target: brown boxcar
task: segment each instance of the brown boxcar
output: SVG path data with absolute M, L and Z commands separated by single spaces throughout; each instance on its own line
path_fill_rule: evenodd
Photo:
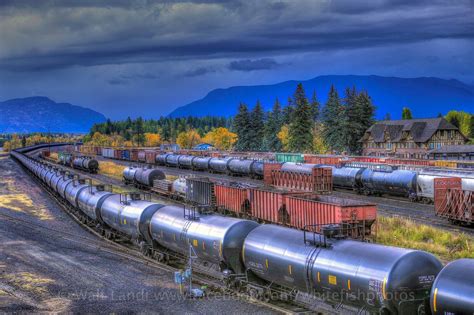
M 319 193 L 328 193 L 332 191 L 332 169 L 328 167 L 316 167 L 312 169 L 312 174 L 291 172 L 284 172 L 280 170 L 271 170 L 271 185 L 279 188 L 283 188 L 292 190 Z
M 155 163 L 156 153 L 155 151 L 147 150 L 145 152 L 145 162 L 149 164 L 153 164 Z
M 137 149 L 130 149 L 130 160 L 133 161 L 138 161 L 138 154 L 139 150 Z
M 216 183 L 214 186 L 216 199 L 216 206 L 219 208 L 225 209 L 235 213 L 240 216 L 246 214 L 247 214 L 250 205 L 248 203 L 248 192 L 247 188 L 240 187 L 234 186 L 227 184 Z
M 139 150 L 138 153 L 138 161 L 143 162 L 147 161 L 146 160 L 146 155 L 144 150 Z
M 114 152 L 114 157 L 112 158 L 119 160 L 122 158 L 122 150 L 120 149 L 115 149 Z
M 272 189 L 273 190 L 262 188 L 247 188 L 250 207 L 248 214 L 252 217 L 262 221 L 280 224 L 286 224 L 285 195 L 291 194 L 291 192 Z
M 285 202 L 288 220 L 287 225 L 300 229 L 306 229 L 311 230 L 311 225 L 317 225 L 315 232 L 320 232 L 319 229 L 323 224 L 348 224 L 346 225 L 356 224 L 365 228 L 364 235 L 370 234 L 372 224 L 375 222 L 377 215 L 377 208 L 375 204 L 368 203 L 354 200 L 337 198 L 332 196 L 310 194 L 290 195 L 285 195 Z
M 434 203 L 436 215 L 457 222 L 465 224 L 474 224 L 474 191 L 467 191 L 462 189 L 462 178 L 452 177 L 454 178 L 434 178 Z

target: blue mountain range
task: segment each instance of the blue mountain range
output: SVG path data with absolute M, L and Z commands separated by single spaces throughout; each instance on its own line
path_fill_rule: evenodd
M 372 75 L 368 76 L 350 75 L 326 75 L 303 81 L 287 81 L 272 85 L 238 86 L 222 89 L 216 89 L 210 92 L 203 98 L 177 108 L 168 115 L 172 117 L 196 116 L 200 117 L 208 115 L 228 117 L 234 115 L 240 102 L 246 103 L 252 108 L 258 99 L 266 110 L 270 110 L 277 97 L 283 105 L 287 104 L 288 97 L 292 96 L 298 83 L 302 83 L 308 97 L 315 91 L 320 102 L 324 105 L 331 85 L 335 86 L 343 98 L 345 88 L 354 86 L 359 90 L 367 90 L 377 108 L 376 117 L 381 120 L 389 112 L 392 119 L 400 119 L 403 107 L 409 107 L 412 111 L 414 117 L 419 118 L 435 117 L 440 113 L 444 115 L 450 110 L 459 110 L 474 112 L 474 87 L 456 80 L 449 80 L 431 77 L 408 78 L 386 77 Z
M 43 132 L 74 133 L 87 133 L 94 123 L 104 122 L 106 119 L 104 115 L 93 110 L 86 108 L 65 103 L 57 103 L 46 97 L 40 96 L 35 97 L 19 98 L 0 102 L 0 133 L 20 133 Z

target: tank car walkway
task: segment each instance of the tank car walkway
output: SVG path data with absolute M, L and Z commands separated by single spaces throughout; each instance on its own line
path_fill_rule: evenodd
M 86 231 L 69 217 L 17 164 L 7 157 L 0 157 L 0 313 L 9 312 L 40 312 L 109 313 L 113 312 L 206 313 L 271 313 L 267 309 L 242 301 L 237 301 L 222 297 L 214 299 L 192 300 L 183 300 L 173 280 L 172 272 L 144 265 L 140 262 L 127 259 L 111 251 L 102 250 L 102 241 Z

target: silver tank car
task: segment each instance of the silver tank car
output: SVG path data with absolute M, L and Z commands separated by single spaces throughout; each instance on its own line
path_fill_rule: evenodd
M 328 167 L 331 167 L 332 169 L 333 186 L 337 187 L 342 188 L 354 189 L 361 188 L 362 185 L 361 180 L 361 176 L 365 168 L 341 167 L 336 167 L 328 165 Z
M 77 207 L 78 207 L 77 199 L 79 194 L 83 189 L 87 189 L 89 186 L 85 184 L 83 180 L 74 180 L 67 184 L 66 186 L 64 194 L 67 200 L 72 206 Z
M 233 174 L 235 174 L 249 176 L 252 174 L 252 165 L 253 165 L 255 161 L 254 160 L 242 159 L 238 159 L 234 158 L 229 161 L 227 167 L 229 171 Z
M 186 179 L 184 178 L 179 178 L 172 182 L 172 191 L 177 195 L 184 197 L 186 196 L 187 186 Z
M 313 168 L 317 167 L 317 164 L 296 163 L 293 162 L 286 162 L 282 164 L 281 171 L 286 172 L 302 173 L 311 174 L 313 169 Z
M 260 278 L 274 283 L 306 292 L 337 293 L 348 292 L 350 298 L 355 300 L 347 302 L 379 310 L 385 309 L 396 314 L 408 314 L 417 313 L 419 307 L 423 306 L 435 277 L 442 268 L 441 262 L 434 256 L 425 252 L 398 248 L 348 240 L 326 240 L 328 246 L 314 246 L 304 243 L 304 232 L 270 224 L 260 226 L 250 232 L 245 240 L 242 253 L 245 266 Z M 421 299 L 416 301 L 412 299 Z
M 97 160 L 92 158 L 86 157 L 82 157 L 80 158 L 81 162 L 81 167 L 86 170 L 93 172 L 96 172 L 99 168 L 99 164 Z
M 178 162 L 180 155 L 176 154 L 169 154 L 166 156 L 166 160 L 165 162 L 166 166 L 176 167 L 178 166 Z
M 141 200 L 125 200 L 123 195 L 113 194 L 105 198 L 100 208 L 100 215 L 103 221 L 109 226 L 129 237 L 132 239 L 136 239 L 141 237 L 151 242 L 151 237 L 149 233 L 149 223 L 153 214 L 164 205 L 162 205 Z
M 437 276 L 431 290 L 430 302 L 431 310 L 433 315 L 442 314 L 474 314 L 474 259 L 461 259 L 450 262 Z
M 50 187 L 52 188 L 53 186 L 53 182 L 58 178 L 56 177 L 63 176 L 59 173 L 59 169 L 55 168 L 54 168 L 52 172 L 51 172 L 46 175 L 46 184 Z
M 131 166 L 127 166 L 123 171 L 123 180 L 127 183 L 133 183 L 135 180 L 135 176 L 138 169 L 138 168 Z
M 255 161 L 252 165 L 252 175 L 261 176 L 263 176 L 264 172 L 264 162 L 260 161 Z
M 44 170 L 41 174 L 41 179 L 45 184 L 47 183 L 47 179 L 54 173 L 55 173 L 55 169 L 53 167 L 49 166 L 44 169 Z
M 416 193 L 416 179 L 417 175 L 416 172 L 405 170 L 383 171 L 377 171 L 366 169 L 362 172 L 361 180 L 365 191 L 369 193 L 386 193 L 392 195 L 406 196 L 407 197 Z
M 58 184 L 66 175 L 65 171 L 61 171 L 57 173 L 56 172 L 56 176 L 52 178 L 51 183 L 51 188 L 56 192 L 58 192 L 57 187 Z
M 166 178 L 165 174 L 161 171 L 157 169 L 145 168 L 140 168 L 136 171 L 135 176 L 135 181 L 139 184 L 144 186 L 151 187 L 153 186 L 153 182 L 154 180 L 158 180 L 165 179 Z
M 220 173 L 226 173 L 228 170 L 228 163 L 234 158 L 223 158 L 225 159 L 217 158 L 211 158 L 209 162 L 209 170 L 213 172 Z
M 178 166 L 181 168 L 191 169 L 193 166 L 193 160 L 197 157 L 190 155 L 180 155 L 178 159 Z
M 97 221 L 101 222 L 102 220 L 100 216 L 100 208 L 103 202 L 108 196 L 112 195 L 112 192 L 104 191 L 103 186 L 89 186 L 85 189 L 82 189 L 79 193 L 77 199 L 77 203 L 80 210 L 90 218 Z
M 150 226 L 153 239 L 157 241 L 161 246 L 183 254 L 187 254 L 189 250 L 189 245 L 192 245 L 197 255 L 200 259 L 221 265 L 223 262 L 225 268 L 229 268 L 236 273 L 242 273 L 244 270 L 241 259 L 241 251 L 243 242 L 248 233 L 259 225 L 253 221 L 244 220 L 216 215 L 202 215 L 197 219 L 192 220 L 184 217 L 185 211 L 188 216 L 190 214 L 189 210 L 181 207 L 173 206 L 167 206 L 162 208 L 153 215 Z
M 196 170 L 205 170 L 205 171 L 209 170 L 209 163 L 212 158 L 210 157 L 196 157 L 193 161 L 193 168 Z
M 160 154 L 156 155 L 155 160 L 156 164 L 161 165 L 165 165 L 166 163 L 166 158 L 169 154 L 167 153 L 163 153 L 165 154 Z
M 74 179 L 74 175 L 70 174 L 62 177 L 61 178 L 58 182 L 56 188 L 57 193 L 63 198 L 66 198 L 65 193 L 66 188 L 68 184 L 72 182 Z

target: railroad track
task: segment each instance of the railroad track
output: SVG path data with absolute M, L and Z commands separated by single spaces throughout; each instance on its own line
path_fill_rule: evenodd
M 113 241 L 108 239 L 102 235 L 94 228 L 82 222 L 80 218 L 76 213 L 77 211 L 65 201 L 54 193 L 51 188 L 46 185 L 20 163 L 19 164 L 42 189 L 46 191 L 51 198 L 78 224 L 96 237 L 95 241 L 88 237 L 82 237 L 64 230 L 55 229 L 11 215 L 0 213 L 0 217 L 6 220 L 25 226 L 41 233 L 58 236 L 74 243 L 84 245 L 93 249 L 112 254 L 126 260 L 142 263 L 171 273 L 185 269 L 185 264 L 168 265 L 157 261 L 149 257 L 145 256 L 131 243 L 127 241 Z M 309 310 L 301 306 L 278 300 L 264 301 L 253 298 L 248 295 L 226 287 L 219 280 L 203 274 L 193 273 L 193 282 L 200 285 L 206 285 L 209 289 L 207 296 L 212 298 L 213 294 L 219 297 L 226 296 L 233 296 L 253 304 L 259 305 L 280 313 L 287 314 L 314 314 L 314 310 Z M 324 314 L 337 314 L 337 311 L 331 312 L 329 307 Z M 192 269 L 196 269 L 194 265 Z
M 334 195 L 342 198 L 360 200 L 377 204 L 379 214 L 390 217 L 397 217 L 406 218 L 418 223 L 425 224 L 453 232 L 470 234 L 474 236 L 474 228 L 451 224 L 448 220 L 436 216 L 434 210 L 433 205 L 429 205 L 411 202 L 403 198 L 399 198 L 392 196 L 384 196 L 382 197 L 361 195 L 348 190 L 336 189 L 333 193 Z M 156 168 L 165 172 L 166 174 L 175 176 L 186 175 L 194 175 L 218 179 L 262 185 L 262 181 L 253 179 L 246 177 L 230 176 L 222 174 L 214 174 L 184 169 L 156 166 Z M 104 177 L 107 184 L 116 185 L 130 190 L 130 186 L 125 185 L 121 181 L 112 179 L 104 175 L 96 174 L 91 174 L 87 172 L 75 169 L 68 168 L 88 178 L 104 181 Z M 130 165 L 147 166 L 148 164 L 140 162 L 133 162 L 118 160 L 113 160 L 115 163 L 126 166 Z M 102 160 L 109 160 L 98 155 L 95 159 Z M 162 198 L 167 198 L 160 195 L 156 195 Z M 173 200 L 173 202 L 184 204 Z

